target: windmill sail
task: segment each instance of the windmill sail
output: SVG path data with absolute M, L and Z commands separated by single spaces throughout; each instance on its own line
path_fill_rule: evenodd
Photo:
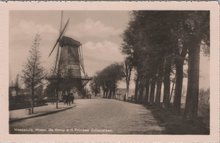
M 57 47 L 57 52 L 55 62 L 54 74 L 49 78 L 48 79 L 52 81 L 56 81 L 57 85 L 57 90 L 62 91 L 69 91 L 75 89 L 77 89 L 79 94 L 85 96 L 83 91 L 85 86 L 91 78 L 88 77 L 85 72 L 83 61 L 82 52 L 80 48 L 81 48 L 81 42 L 77 41 L 72 38 L 65 36 L 64 37 L 64 33 L 69 22 L 69 18 L 63 28 L 62 30 L 62 12 L 61 14 L 61 23 L 60 32 L 59 36 L 54 45 L 49 55 L 49 56 L 52 54 L 56 47 Z
M 52 49 L 52 50 L 49 55 L 50 56 L 53 52 L 58 43 L 63 35 L 69 22 L 69 18 L 65 25 L 58 38 Z

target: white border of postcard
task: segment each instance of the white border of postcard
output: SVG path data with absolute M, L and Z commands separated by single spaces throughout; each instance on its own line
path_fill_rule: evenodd
M 215 143 L 219 142 L 219 18 L 219 7 L 217 2 L 172 2 L 166 1 L 168 2 L 6 2 L 0 2 L 0 72 L 0 137 L 0 141 L 7 142 L 5 141 L 16 142 L 40 142 L 38 141 L 46 142 L 50 142 L 54 141 L 59 142 L 124 142 L 155 142 L 159 143 L 168 142 L 179 142 L 184 143 L 188 142 L 199 143 Z M 58 134 L 54 135 L 50 134 L 44 135 L 39 135 L 9 134 L 8 97 L 9 73 L 9 12 L 11 10 L 210 10 L 210 26 L 211 34 L 210 41 L 211 39 L 210 70 L 210 89 L 211 93 L 210 100 L 211 111 L 210 120 L 210 135 L 74 135 L 70 134 L 66 135 L 60 135 Z

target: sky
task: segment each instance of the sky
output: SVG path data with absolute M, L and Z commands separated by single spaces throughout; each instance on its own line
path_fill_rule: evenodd
M 63 11 L 63 20 L 62 24 L 63 26 L 69 17 L 71 19 L 64 35 L 72 38 L 82 43 L 82 50 L 84 61 L 85 71 L 89 76 L 93 76 L 96 72 L 101 70 L 112 63 L 117 62 L 121 62 L 124 60 L 124 56 L 121 52 L 122 34 L 127 27 L 130 18 L 129 11 Z M 48 56 L 54 44 L 58 37 L 59 33 L 61 17 L 61 11 L 10 11 L 10 17 L 9 21 L 10 25 L 9 34 L 9 50 L 10 54 L 9 56 L 10 78 L 9 76 L 10 82 L 15 80 L 17 74 L 21 74 L 24 65 L 29 55 L 29 50 L 31 47 L 34 38 L 36 34 L 40 34 L 41 40 L 39 49 L 41 53 L 41 61 L 45 69 L 48 70 L 52 68 L 55 60 L 55 51 L 49 58 Z M 209 88 L 209 67 L 209 58 L 201 55 L 200 62 L 200 88 Z M 125 83 L 121 81 L 120 85 L 125 88 Z M 131 83 L 131 88 L 134 88 L 134 82 Z M 184 85 L 188 82 L 185 80 Z
M 89 76 L 93 76 L 96 72 L 101 70 L 112 63 L 117 62 L 122 62 L 124 58 L 120 51 L 122 39 L 121 37 L 123 32 L 127 26 L 129 19 L 129 11 L 63 11 L 63 20 L 62 25 L 64 25 L 69 17 L 71 19 L 64 35 L 72 38 L 82 43 L 82 51 L 84 59 L 85 68 L 86 72 Z M 51 57 L 48 58 L 49 53 L 58 37 L 59 33 L 61 18 L 61 11 L 10 11 L 10 36 L 9 40 L 10 54 L 10 80 L 15 80 L 17 74 L 21 72 L 24 64 L 29 55 L 29 50 L 31 47 L 34 37 L 37 33 L 40 34 L 41 40 L 39 49 L 41 53 L 41 61 L 45 69 L 49 70 L 53 65 L 55 58 L 56 53 L 54 52 Z

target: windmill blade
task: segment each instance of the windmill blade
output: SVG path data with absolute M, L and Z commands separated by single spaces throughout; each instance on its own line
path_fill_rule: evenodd
M 83 57 L 82 53 L 83 53 L 81 49 L 82 47 L 81 45 L 79 48 L 79 52 L 78 50 L 79 53 L 80 65 L 85 76 L 85 73 L 86 75 L 85 71 Z
M 59 37 L 58 39 L 53 47 L 51 52 L 50 53 L 48 57 L 50 57 L 56 46 L 59 40 Z
M 82 65 L 81 64 L 80 62 L 80 67 L 83 72 L 83 73 L 85 77 L 85 71 Z
M 59 61 L 58 61 L 60 54 L 60 46 L 58 45 L 57 53 L 55 63 L 54 72 L 58 72 L 56 73 L 59 74 Z M 63 22 L 62 24 L 63 18 L 63 11 L 61 11 L 61 15 L 60 28 L 60 35 L 62 31 L 62 26 Z M 57 69 L 57 70 L 56 71 L 56 69 Z
M 59 70 L 58 72 L 59 69 L 59 60 L 58 62 L 60 50 L 60 46 L 58 46 L 56 58 L 55 63 L 54 72 L 56 72 L 57 72 L 58 75 Z M 58 70 L 57 71 L 56 70 L 58 66 Z
M 63 35 L 67 26 L 69 22 L 69 19 L 68 19 L 65 25 L 58 38 L 55 44 L 52 49 L 52 50 L 49 55 L 50 56 L 53 52 L 59 41 Z

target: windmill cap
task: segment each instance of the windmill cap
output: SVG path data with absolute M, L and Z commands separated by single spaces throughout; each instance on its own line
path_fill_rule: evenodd
M 82 44 L 80 42 L 75 40 L 72 38 L 65 36 L 64 35 L 60 41 L 60 45 L 61 47 L 66 46 L 78 47 Z

